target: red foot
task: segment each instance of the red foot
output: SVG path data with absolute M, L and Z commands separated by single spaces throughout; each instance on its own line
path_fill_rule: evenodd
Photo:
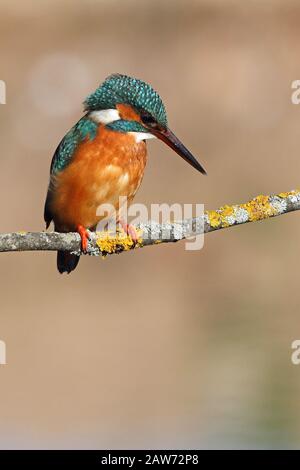
M 90 237 L 89 233 L 82 225 L 78 225 L 77 227 L 77 231 L 79 234 L 81 238 L 81 248 L 84 253 L 87 252 L 88 244 L 88 240 Z
M 137 243 L 138 241 L 138 235 L 136 230 L 134 226 L 130 224 L 128 224 L 121 220 L 119 220 L 119 222 L 122 228 L 126 233 L 131 238 L 134 243 Z

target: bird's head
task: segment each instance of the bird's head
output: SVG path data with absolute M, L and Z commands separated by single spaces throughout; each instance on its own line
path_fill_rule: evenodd
M 95 92 L 88 96 L 84 103 L 85 109 L 88 113 L 90 118 L 97 122 L 102 124 L 115 131 L 125 133 L 134 133 L 137 141 L 141 141 L 151 138 L 157 138 L 163 141 L 192 166 L 203 174 L 206 174 L 205 170 L 190 152 L 172 132 L 168 127 L 166 111 L 163 103 L 157 92 L 148 84 L 138 79 L 119 74 L 115 74 L 108 77 Z

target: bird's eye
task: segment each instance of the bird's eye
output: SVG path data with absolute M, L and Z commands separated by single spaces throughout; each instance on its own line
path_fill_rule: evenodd
M 150 127 L 155 127 L 157 126 L 157 122 L 156 121 L 151 115 L 147 113 L 141 115 L 141 119 L 144 124 Z

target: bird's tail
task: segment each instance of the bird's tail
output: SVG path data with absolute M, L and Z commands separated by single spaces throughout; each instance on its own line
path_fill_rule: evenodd
M 79 262 L 80 258 L 81 257 L 70 253 L 67 251 L 58 251 L 57 254 L 57 268 L 58 270 L 61 274 L 65 272 L 69 274 L 70 273 L 76 268 Z

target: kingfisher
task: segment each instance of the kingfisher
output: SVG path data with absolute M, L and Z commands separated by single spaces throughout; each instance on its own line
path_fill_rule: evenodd
M 126 197 L 128 205 L 132 201 L 142 181 L 147 158 L 146 140 L 154 138 L 160 139 L 202 174 L 206 174 L 204 168 L 174 134 L 169 128 L 165 107 L 158 93 L 148 84 L 138 79 L 120 74 L 112 74 L 84 101 L 84 115 L 68 132 L 57 147 L 51 162 L 50 177 L 44 212 L 47 229 L 53 220 L 55 231 L 64 233 L 74 231 L 79 232 L 81 239 L 81 248 L 84 253 L 87 249 L 90 231 L 95 231 L 98 224 L 103 218 L 97 209 L 103 204 L 108 204 L 114 208 L 116 215 L 120 210 L 120 201 Z M 66 251 L 57 251 L 57 268 L 60 273 L 69 273 L 75 269 L 81 257 Z M 122 226 L 135 242 L 136 233 L 131 225 Z

